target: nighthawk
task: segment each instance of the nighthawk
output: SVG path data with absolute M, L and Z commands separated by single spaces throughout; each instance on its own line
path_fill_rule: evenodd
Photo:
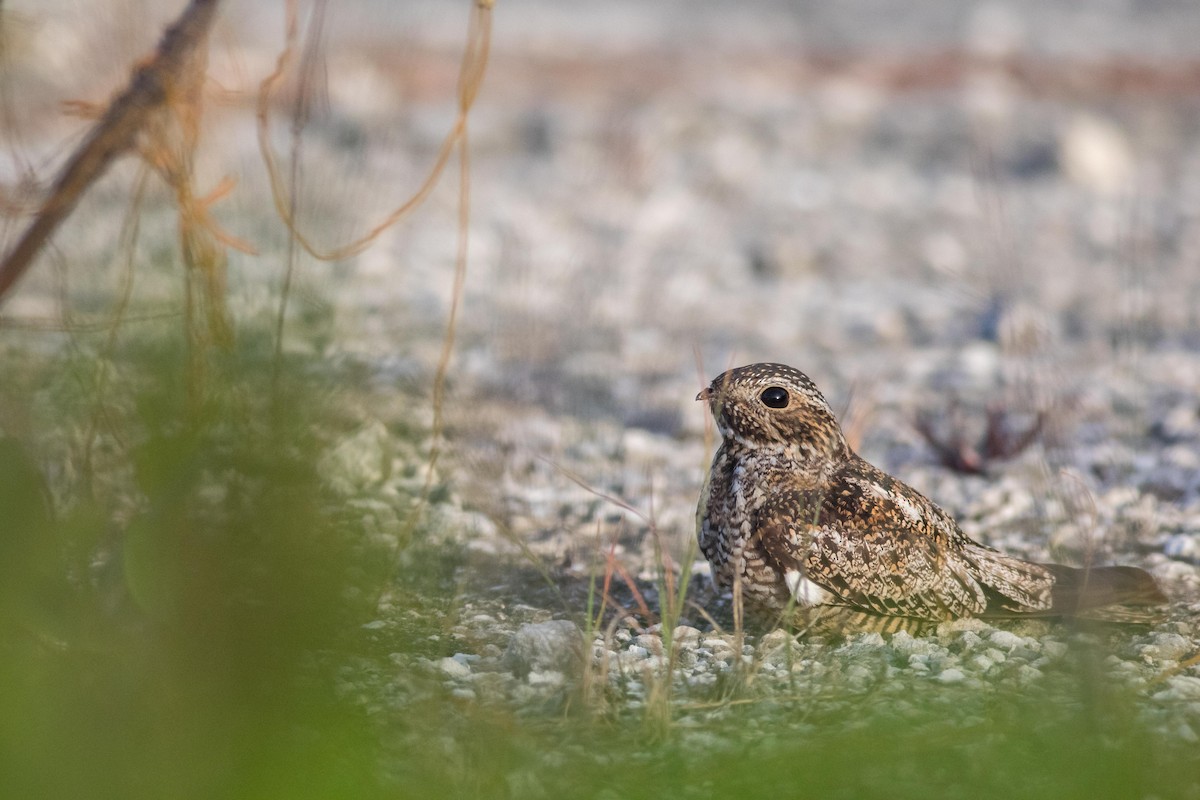
M 1160 618 L 1165 597 L 1147 571 L 1125 566 L 1081 568 L 1023 561 L 971 540 L 943 509 L 912 488 L 863 460 L 849 447 L 836 417 L 814 383 L 798 369 L 764 362 L 726 371 L 696 396 L 707 401 L 722 437 L 698 506 L 698 539 L 719 588 L 734 589 L 751 608 L 781 614 L 805 608 L 835 613 L 857 627 L 885 630 L 907 627 L 900 622 L 929 623 L 961 617 L 1002 618 L 1076 616 L 1112 621 L 1150 622 Z

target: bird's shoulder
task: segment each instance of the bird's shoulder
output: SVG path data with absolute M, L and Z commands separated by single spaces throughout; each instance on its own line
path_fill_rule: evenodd
M 819 490 L 824 500 L 821 505 L 823 517 L 827 524 L 835 524 L 862 531 L 894 531 L 928 536 L 945 543 L 961 538 L 962 534 L 951 516 L 923 494 L 856 455 L 852 455 L 844 461 Z
M 879 469 L 855 454 L 850 455 L 821 473 L 774 471 L 770 491 L 760 509 L 761 518 L 782 521 L 790 518 L 793 523 L 805 523 L 824 527 L 833 526 L 855 531 L 894 531 L 898 533 L 923 535 L 947 542 L 962 537 L 957 525 L 947 512 L 911 486 Z

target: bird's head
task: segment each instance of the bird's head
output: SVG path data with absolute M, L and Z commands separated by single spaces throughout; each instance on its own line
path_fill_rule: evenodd
M 757 363 L 729 370 L 719 376 L 697 395 L 696 400 L 706 400 L 722 436 L 726 441 L 753 448 L 798 448 L 808 460 L 838 456 L 846 450 L 846 443 L 837 420 L 825 399 L 812 381 L 801 372 L 789 366 L 772 363 Z

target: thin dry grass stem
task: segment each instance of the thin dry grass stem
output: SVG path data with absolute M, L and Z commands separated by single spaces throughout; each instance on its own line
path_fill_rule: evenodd
M 285 47 L 276 60 L 275 68 L 260 84 L 257 101 L 257 126 L 259 149 L 268 174 L 275 210 L 288 229 L 291 245 L 297 244 L 316 259 L 326 261 L 342 260 L 363 251 L 387 230 L 420 205 L 434 189 L 452 155 L 457 155 L 460 166 L 458 236 L 453 290 L 447 328 L 434 379 L 432 441 L 422 493 L 413 514 L 413 526 L 428 501 L 441 452 L 445 383 L 453 350 L 457 321 L 466 275 L 469 223 L 469 184 L 468 119 L 481 87 L 490 53 L 492 0 L 477 0 L 472 9 L 458 80 L 458 111 L 454 125 L 444 139 L 433 165 L 417 191 L 358 239 L 332 248 L 320 248 L 298 227 L 296 190 L 299 180 L 299 135 L 307 112 L 303 97 L 307 97 L 323 15 L 324 2 L 318 3 L 309 26 L 309 46 L 304 50 L 300 92 L 293 117 L 290 180 L 284 181 L 271 145 L 270 108 L 271 96 L 296 58 L 299 26 L 296 0 L 285 2 Z M 281 351 L 286 299 L 285 292 L 277 322 L 277 353 Z M 289 259 L 285 288 L 289 286 L 295 256 Z
M 185 270 L 185 326 L 188 336 L 188 401 L 196 406 L 202 402 L 207 381 L 208 351 L 211 346 L 229 348 L 233 341 L 233 328 L 226 304 L 227 284 L 227 247 L 250 253 L 256 252 L 250 244 L 221 230 L 211 215 L 212 206 L 231 192 L 234 186 L 233 179 L 225 178 L 207 195 L 198 195 L 194 188 L 194 166 L 203 111 L 203 91 L 207 70 L 207 48 L 196 48 L 168 93 L 163 112 L 148 119 L 138 146 L 142 158 L 156 170 L 174 193 L 179 215 L 179 235 Z
M 109 323 L 106 340 L 97 360 L 91 395 L 95 401 L 83 442 L 81 474 L 90 482 L 92 471 L 93 450 L 102 422 L 107 418 L 107 406 L 102 402 L 112 371 L 112 357 L 116 348 L 118 335 L 133 292 L 135 274 L 134 263 L 140 231 L 140 213 L 150 175 L 149 167 L 143 164 L 138 176 L 122 228 L 119 252 L 123 253 L 122 283 L 117 304 Z M 114 436 L 120 436 L 120 426 L 111 423 L 106 426 Z M 79 329 L 73 325 L 72 330 Z M 64 310 L 70 306 L 64 305 Z
M 300 199 L 302 133 L 310 118 L 312 89 L 318 62 L 324 25 L 324 15 L 326 7 L 324 0 L 318 0 L 314 4 L 306 42 L 301 62 L 299 83 L 294 102 L 290 131 L 291 139 L 289 158 L 290 177 L 288 195 L 288 210 L 290 219 L 295 219 L 298 214 Z M 272 380 L 275 400 L 279 400 L 278 381 L 281 368 L 286 317 L 293 279 L 297 268 L 299 252 L 296 235 L 289 235 L 286 250 L 286 262 L 277 312 Z
M 427 497 L 433 482 L 436 468 L 441 452 L 441 439 L 444 426 L 444 405 L 446 381 L 453 352 L 458 317 L 465 285 L 468 253 L 470 200 L 469 161 L 467 130 L 464 117 L 461 136 L 459 140 L 460 190 L 458 229 L 458 240 L 450 308 L 443 343 L 434 377 L 432 405 L 433 409 L 433 419 L 431 429 L 431 447 L 422 497 Z
M 583 697 L 588 697 L 594 702 L 598 703 L 605 698 L 597 691 L 601 687 L 607 687 L 608 683 L 609 664 L 607 658 L 601 658 L 596 668 L 598 671 L 590 677 L 591 694 Z M 602 636 L 606 651 L 610 651 L 614 648 L 615 633 L 623 618 L 622 614 L 614 614 L 605 627 Z M 619 673 L 624 676 L 626 671 L 619 660 L 617 664 Z M 590 671 L 585 663 L 585 673 Z
M 99 121 L 69 159 L 52 186 L 50 197 L 43 203 L 25 232 L 0 264 L 0 303 L 7 296 L 58 227 L 70 214 L 82 196 L 107 170 L 116 159 L 137 146 L 139 138 L 164 110 L 177 102 L 180 89 L 193 82 L 197 59 L 203 61 L 204 43 L 221 0 L 193 0 L 178 19 L 165 33 L 154 56 L 136 68 L 129 84 L 109 105 Z
M 653 614 L 638 587 L 636 582 L 622 563 L 615 557 L 615 546 L 610 551 L 607 558 L 606 570 L 610 569 L 616 573 L 628 587 L 639 611 L 648 624 L 652 624 L 657 621 L 657 616 Z M 608 596 L 609 582 L 607 579 L 605 592 Z M 615 605 L 620 605 L 615 602 L 609 594 L 609 600 Z
M 324 0 L 315 6 L 302 59 L 299 95 L 293 108 L 289 179 L 284 181 L 271 144 L 270 108 L 273 94 L 295 60 L 299 35 L 298 0 L 285 0 L 285 47 L 277 58 L 274 70 L 259 84 L 256 111 L 258 148 L 267 172 L 274 206 L 289 232 L 289 252 L 279 312 L 276 319 L 275 370 L 279 369 L 288 297 L 296 260 L 296 244 L 315 259 L 326 261 L 342 260 L 363 251 L 387 230 L 420 205 L 436 187 L 451 156 L 457 154 L 460 167 L 459 183 L 458 238 L 451 306 L 433 384 L 433 416 L 430 451 L 422 490 L 405 523 L 409 532 L 417 527 L 429 502 L 441 452 L 445 388 L 466 276 L 470 207 L 468 118 L 483 81 L 490 52 L 492 0 L 477 0 L 472 8 L 457 88 L 458 110 L 455 122 L 444 139 L 434 163 L 418 190 L 360 238 L 333 248 L 319 248 L 297 223 L 301 133 L 308 116 L 308 99 L 319 52 L 320 35 L 323 24 Z
M 686 567 L 676 576 L 676 565 L 663 546 L 653 510 L 653 490 L 651 496 L 649 513 L 644 513 L 623 499 L 600 491 L 589 485 L 579 476 L 547 459 L 549 463 L 561 472 L 570 480 L 593 495 L 630 513 L 646 524 L 654 547 L 659 603 L 659 615 L 653 613 L 634 579 L 616 556 L 616 541 L 611 542 L 605 557 L 605 573 L 601 594 L 604 599 L 602 609 L 609 603 L 624 613 L 614 616 L 609 626 L 610 633 L 622 619 L 633 615 L 611 596 L 613 576 L 619 577 L 625 582 L 643 619 L 650 623 L 659 623 L 664 663 L 658 668 L 647 665 L 640 676 L 647 690 L 644 719 L 646 730 L 652 738 L 661 739 L 669 734 L 673 718 L 674 673 L 678 661 L 674 633 L 684 608 L 695 605 L 686 598 L 690 577 Z M 593 622 L 589 613 L 589 626 Z
M 989 284 L 988 290 L 993 296 L 1006 291 L 1009 286 L 1021 285 L 1020 275 L 1023 270 L 1023 260 L 1016 243 L 1022 240 L 1017 234 L 1009 209 L 1000 192 L 1002 169 L 998 166 L 995 149 L 986 141 L 987 135 L 981 128 L 975 137 L 977 142 L 983 142 L 972 153 L 971 163 L 972 183 L 977 206 L 981 209 L 981 217 L 989 229 L 985 232 L 986 246 L 979 254 L 981 263 L 985 265 L 984 274 Z
M 557 470 L 572 482 L 598 498 L 629 512 L 648 525 L 652 525 L 652 520 L 649 516 L 618 496 L 608 494 L 589 485 L 582 477 L 544 456 L 539 456 L 539 458 Z
M 655 546 L 659 547 L 658 526 L 654 521 L 654 517 L 637 509 L 626 501 L 592 486 L 570 470 L 548 459 L 541 459 L 560 472 L 570 481 L 587 492 L 633 515 L 645 524 L 654 538 Z M 606 561 L 629 588 L 640 611 L 645 619 L 652 623 L 658 619 L 650 610 L 649 605 L 637 588 L 637 583 L 617 557 L 615 541 L 606 556 Z M 604 591 L 607 595 L 608 585 L 606 581 Z M 668 565 L 671 557 L 666 557 Z
M 591 648 L 595 638 L 595 633 L 607 604 L 607 600 L 602 597 L 598 613 L 596 607 L 596 563 L 593 559 L 589 568 L 587 601 L 583 632 L 584 636 L 584 650 L 581 668 L 580 694 L 585 710 L 600 701 L 596 696 L 596 687 L 604 685 L 607 669 L 607 663 L 593 664 Z M 600 525 L 597 520 L 597 546 L 601 540 Z M 599 661 L 606 662 L 606 658 Z
M 514 545 L 526 561 L 531 564 L 545 583 L 555 594 L 559 602 L 566 610 L 571 609 L 569 605 L 553 575 L 543 559 L 538 556 L 530 547 L 528 543 L 505 526 L 501 526 L 500 532 L 504 539 Z M 415 517 L 420 511 L 419 506 L 414 513 L 412 524 L 415 524 Z M 403 547 L 403 540 L 396 554 L 397 559 Z
M 1088 519 L 1084 541 L 1085 545 L 1084 557 L 1086 566 L 1091 567 L 1096 557 L 1099 538 L 1096 534 L 1100 517 L 1098 506 L 1084 476 L 1074 469 L 1063 468 L 1059 470 L 1059 477 L 1067 487 L 1064 493 L 1068 502 L 1068 508 L 1073 511 L 1086 511 Z
M 713 616 L 702 606 L 694 601 L 689 599 L 686 604 L 688 608 L 690 608 L 702 617 L 705 621 L 709 623 L 717 634 L 724 636 L 725 632 L 723 628 Z
M 1148 680 L 1151 685 L 1164 682 L 1169 678 L 1187 671 L 1200 664 L 1200 652 L 1193 655 L 1162 671 Z
M 605 560 L 605 565 L 604 578 L 602 588 L 602 602 L 596 618 L 598 621 L 603 619 L 603 616 L 608 604 L 613 601 L 611 595 L 611 591 L 612 577 L 614 573 L 615 554 L 616 542 L 610 542 L 609 551 Z M 597 524 L 597 539 L 599 543 L 601 537 L 600 528 L 600 522 L 598 519 Z
M 468 30 L 468 39 L 460 68 L 458 90 L 458 113 L 454 124 L 444 139 L 428 175 L 417 191 L 361 237 L 345 244 L 327 248 L 318 247 L 299 227 L 287 201 L 291 192 L 282 177 L 270 140 L 270 105 L 273 94 L 295 59 L 299 25 L 296 0 L 285 2 L 286 18 L 285 47 L 276 60 L 275 68 L 260 84 L 257 100 L 257 125 L 260 153 L 266 167 L 277 213 L 301 246 L 314 258 L 324 261 L 341 260 L 362 252 L 381 234 L 394 225 L 422 203 L 436 186 L 451 156 L 465 148 L 468 116 L 482 84 L 490 49 L 492 3 L 487 0 L 479 0 L 474 4 Z
M 1081 601 L 1087 593 L 1091 568 L 1097 559 L 1098 537 L 1096 532 L 1100 516 L 1095 498 L 1089 489 L 1083 476 L 1073 470 L 1065 468 L 1059 471 L 1060 477 L 1069 488 L 1065 492 L 1070 510 L 1086 509 L 1088 513 L 1088 522 L 1082 534 L 1084 548 L 1083 557 L 1083 578 L 1078 595 Z

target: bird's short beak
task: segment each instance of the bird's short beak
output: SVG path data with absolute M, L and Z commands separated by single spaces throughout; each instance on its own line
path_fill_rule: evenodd
M 706 387 L 697 394 L 695 398 L 696 401 L 704 400 L 708 400 L 711 396 L 712 392 L 710 387 Z

